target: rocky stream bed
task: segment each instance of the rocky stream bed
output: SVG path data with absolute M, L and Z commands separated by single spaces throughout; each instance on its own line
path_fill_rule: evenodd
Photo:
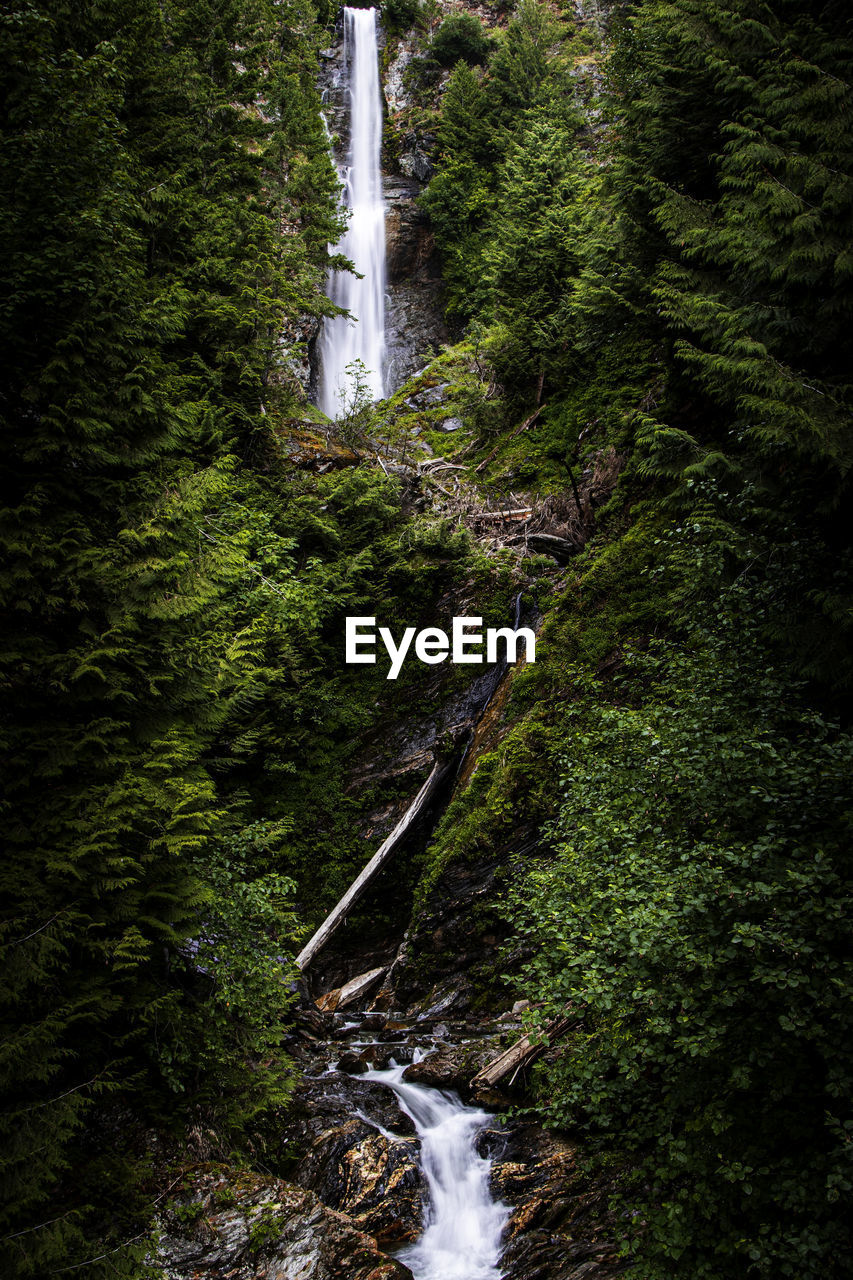
M 404 1083 L 425 1086 L 418 1093 L 452 1100 L 461 1116 L 463 1104 L 476 1119 L 474 1142 L 494 1201 L 507 1206 L 496 1271 L 455 1269 L 454 1277 L 497 1275 L 506 1280 L 575 1280 L 610 1277 L 619 1271 L 612 1228 L 604 1209 L 605 1189 L 580 1170 L 577 1150 L 568 1140 L 522 1118 L 499 1119 L 507 1097 L 471 1086 L 478 1069 L 516 1038 L 521 1026 L 518 1010 L 492 1020 L 469 1014 L 449 1019 L 438 1013 L 363 1008 L 323 1014 L 306 998 L 300 1010 L 292 1049 L 304 1074 L 279 1135 L 279 1149 L 268 1153 L 272 1164 L 293 1169 L 288 1181 L 255 1173 L 237 1174 L 226 1166 L 208 1163 L 189 1168 L 159 1222 L 158 1262 L 168 1280 L 401 1280 L 440 1272 L 412 1271 L 396 1254 L 419 1239 L 432 1205 L 417 1127 L 384 1077 L 399 1074 Z

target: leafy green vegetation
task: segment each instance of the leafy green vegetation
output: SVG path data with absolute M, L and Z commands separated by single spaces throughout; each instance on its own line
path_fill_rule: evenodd
M 147 1124 L 180 1127 L 206 1114 L 232 1135 L 291 1089 L 288 1060 L 278 1050 L 293 925 L 292 884 L 253 857 L 273 836 L 257 827 L 236 782 L 269 677 L 264 651 L 302 616 L 298 589 L 276 614 L 247 589 L 265 576 L 249 534 L 227 515 L 247 460 L 266 451 L 264 413 L 282 412 L 290 394 L 276 339 L 286 318 L 317 307 L 328 239 L 335 236 L 334 177 L 326 155 L 310 68 L 313 10 L 294 6 L 283 30 L 280 10 L 264 4 L 158 6 L 117 3 L 102 6 L 24 5 L 4 16 L 3 343 L 7 358 L 3 397 L 4 772 L 6 779 L 2 1004 L 4 1028 L 3 1253 L 12 1274 L 39 1275 L 84 1264 L 90 1276 L 134 1267 L 149 1207 L 132 1188 L 147 1161 L 138 1136 Z
M 460 61 L 470 64 L 478 64 L 484 62 L 490 46 L 490 42 L 477 15 L 461 11 L 456 13 L 452 13 L 443 20 L 431 42 L 428 55 L 443 67 L 451 67 Z
M 554 855 L 534 869 L 527 865 L 516 894 L 516 919 L 533 956 L 526 967 L 523 989 L 537 1000 L 536 1022 L 570 1011 L 579 1029 L 541 1081 L 551 1122 L 584 1128 L 594 1140 L 618 1141 L 635 1170 L 623 1194 L 642 1219 L 643 1275 L 829 1275 L 847 1245 L 839 1207 L 849 1189 L 849 963 L 844 922 L 849 905 L 850 735 L 804 700 L 802 686 L 763 644 L 753 612 L 757 598 L 772 610 L 772 566 L 770 588 L 752 570 L 731 584 L 717 578 L 718 602 L 683 641 L 658 641 L 645 652 L 629 651 L 611 690 L 590 691 L 566 711 L 550 746 L 556 755 L 561 807 L 545 833 Z M 695 572 L 703 574 L 699 541 L 685 531 Z
M 398 33 L 408 29 L 422 20 L 423 14 L 423 7 L 420 0 L 385 0 L 381 5 L 381 16 L 384 27 L 391 33 Z
M 730 11 L 710 0 L 649 1 L 615 8 L 606 53 L 532 3 L 519 6 L 482 72 L 457 64 L 443 96 L 438 169 L 424 198 L 446 258 L 449 311 L 469 327 L 497 374 L 508 421 L 520 421 L 542 404 L 534 435 L 478 440 L 497 480 L 571 484 L 592 450 L 613 444 L 628 459 L 618 487 L 545 615 L 536 666 L 515 675 L 503 738 L 447 813 L 428 858 L 423 900 L 449 858 L 487 858 L 487 847 L 510 848 L 512 824 L 540 823 L 541 858 L 518 863 L 508 960 L 528 954 L 518 989 L 535 1004 L 534 1026 L 571 1011 L 576 1029 L 566 1046 L 552 1049 L 533 1089 L 544 1116 L 626 1163 L 619 1207 L 630 1274 L 643 1277 L 791 1276 L 801 1280 L 847 1273 L 850 1110 L 849 830 L 850 538 L 840 512 L 849 498 L 851 381 L 848 351 L 853 42 L 841 8 L 787 0 Z M 520 743 L 532 751 L 520 791 L 516 767 Z
M 85 1267 L 88 1275 L 135 1273 L 152 1207 L 140 1189 L 150 1164 L 141 1135 L 150 1127 L 178 1141 L 192 1123 L 212 1127 L 238 1157 L 254 1124 L 289 1096 L 294 1072 L 281 1044 L 295 949 L 363 854 L 348 803 L 328 785 L 342 774 L 351 742 L 374 717 L 375 681 L 348 682 L 341 668 L 342 614 L 392 599 L 425 611 L 466 552 L 464 538 L 401 539 L 404 523 L 397 484 L 367 467 L 317 478 L 286 464 L 283 436 L 298 401 L 281 330 L 329 308 L 319 289 L 338 230 L 336 191 L 315 90 L 315 49 L 323 35 L 310 4 L 125 4 L 24 6 L 4 16 L 3 345 L 3 734 L 6 858 L 3 865 L 3 1245 L 12 1274 L 43 1276 L 60 1267 Z

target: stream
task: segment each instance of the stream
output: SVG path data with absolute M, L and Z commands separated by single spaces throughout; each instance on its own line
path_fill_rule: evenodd
M 493 1199 L 490 1188 L 491 1159 L 477 1152 L 477 1137 L 493 1120 L 487 1112 L 466 1105 L 453 1093 L 404 1081 L 405 1066 L 392 1066 L 387 1069 L 371 1071 L 364 1077 L 392 1088 L 403 1111 L 412 1119 L 421 1144 L 421 1165 L 428 1191 L 423 1235 L 398 1253 L 399 1260 L 409 1267 L 416 1280 L 500 1280 L 499 1262 L 502 1236 L 510 1211 L 506 1205 Z

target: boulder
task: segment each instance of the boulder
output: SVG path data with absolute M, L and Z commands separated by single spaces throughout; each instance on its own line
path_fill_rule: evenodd
M 464 1097 L 470 1095 L 470 1082 L 477 1073 L 500 1049 L 492 1039 L 481 1039 L 473 1042 L 443 1046 L 420 1061 L 407 1067 L 402 1076 L 407 1082 L 421 1084 L 431 1087 L 456 1090 Z
M 419 1152 L 412 1119 L 400 1110 L 392 1091 L 375 1082 L 334 1074 L 301 1081 L 288 1120 L 288 1140 L 297 1161 L 292 1181 L 316 1193 L 326 1206 L 349 1214 L 356 1226 L 385 1242 L 403 1242 L 415 1238 L 421 1227 L 422 1180 L 418 1162 Z
M 349 1075 L 355 1075 L 362 1074 L 369 1070 L 372 1064 L 369 1060 L 363 1053 L 351 1049 L 344 1052 L 338 1061 L 338 1070 Z
M 504 1280 L 606 1280 L 624 1270 L 618 1256 L 616 1225 L 607 1209 L 608 1186 L 579 1167 L 575 1149 L 565 1138 L 529 1123 L 512 1123 L 505 1129 L 485 1130 L 480 1139 L 484 1153 L 492 1154 L 492 1193 L 514 1207 L 506 1231 L 501 1267 Z
M 409 1136 L 415 1133 L 413 1122 L 399 1107 L 392 1091 L 375 1082 L 336 1073 L 303 1079 L 297 1087 L 289 1106 L 283 1132 L 288 1147 L 300 1159 L 316 1140 L 326 1132 L 357 1120 L 361 1127 L 353 1141 L 358 1141 L 372 1132 L 385 1129 L 396 1135 Z
M 348 446 L 342 444 L 320 430 L 317 424 L 310 421 L 292 420 L 282 424 L 276 431 L 280 455 L 285 458 L 292 466 L 319 473 L 358 465 L 361 456 Z
M 353 1049 L 345 1052 L 338 1061 L 338 1070 L 346 1074 L 359 1075 L 369 1070 L 384 1070 L 393 1065 L 398 1065 L 404 1062 L 411 1062 L 413 1055 L 413 1047 L 400 1043 L 376 1043 L 357 1051 Z
M 417 1139 L 397 1137 L 388 1131 L 369 1130 L 364 1137 L 361 1122 L 356 1120 L 326 1132 L 317 1139 L 297 1169 L 296 1179 L 300 1186 L 311 1188 L 327 1206 L 345 1213 L 359 1229 L 367 1232 L 383 1244 L 398 1244 L 414 1240 L 422 1230 L 423 1181 L 419 1165 L 419 1143 Z

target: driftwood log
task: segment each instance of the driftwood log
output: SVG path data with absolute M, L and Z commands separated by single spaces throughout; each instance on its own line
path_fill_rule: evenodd
M 350 980 L 340 987 L 326 993 L 315 1000 L 316 1006 L 323 1012 L 329 1013 L 344 1008 L 353 1003 L 362 995 L 366 993 L 387 971 L 387 966 L 383 966 L 368 971 Z
M 492 512 L 471 512 L 468 517 L 473 521 L 507 521 L 515 522 L 527 520 L 532 516 L 532 507 L 523 507 Z

